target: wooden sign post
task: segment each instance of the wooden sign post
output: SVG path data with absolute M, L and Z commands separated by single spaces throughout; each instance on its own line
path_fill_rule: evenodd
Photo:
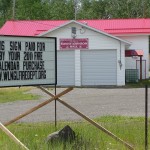
M 134 150 L 134 148 L 129 144 L 123 140 L 118 137 L 114 134 L 105 128 L 101 125 L 97 123 L 93 120 L 88 117 L 73 107 L 59 98 L 56 100 L 58 101 L 62 104 L 64 105 L 71 110 L 83 118 L 94 126 L 102 131 L 114 139 L 121 143 L 129 149 L 132 150 Z M 40 89 L 49 95 L 53 97 L 54 95 L 44 88 L 43 87 L 39 87 Z
M 28 115 L 29 114 L 30 114 L 35 111 L 44 106 L 56 99 L 64 95 L 74 89 L 71 87 L 69 88 L 68 88 L 60 93 L 56 95 L 53 95 L 55 96 L 49 99 L 50 100 L 45 101 L 34 107 L 30 109 L 24 113 L 11 120 L 8 122 L 4 123 L 5 126 L 9 125 L 14 122 L 15 122 L 20 119 Z

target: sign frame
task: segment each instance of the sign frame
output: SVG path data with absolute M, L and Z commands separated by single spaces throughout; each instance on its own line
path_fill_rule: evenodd
M 44 79 L 40 81 L 42 82 L 38 81 L 41 79 L 35 79 L 23 80 L 25 81 L 20 80 L 18 80 L 23 82 L 23 84 L 21 84 L 15 83 L 17 81 L 13 80 L 15 81 L 12 80 L 8 81 L 4 81 L 2 80 L 3 82 L 2 85 L 0 80 L 0 87 L 16 87 L 27 86 L 31 86 L 48 85 L 55 85 L 56 87 L 57 83 L 57 38 L 55 37 L 47 37 L 31 36 L 22 36 L 6 35 L 0 35 L 0 41 L 6 41 L 7 37 L 8 39 L 7 41 L 11 42 L 10 41 L 9 39 L 11 39 L 11 41 L 15 41 L 15 39 L 19 39 L 21 42 L 25 42 L 25 40 L 29 41 L 33 41 L 32 40 L 38 43 L 38 40 L 40 44 L 40 42 L 45 40 L 48 44 L 46 46 L 46 44 L 43 46 L 48 47 L 49 45 L 53 46 L 48 48 L 50 49 L 46 49 L 45 47 L 47 53 L 48 52 L 53 51 L 51 52 L 55 55 L 53 56 L 52 56 L 54 60 L 53 61 L 54 72 L 53 73 L 53 78 L 54 78 L 52 82 L 51 83 L 50 79 Z M 30 82 L 31 81 L 35 82 L 33 83 L 25 84 L 26 81 Z M 5 52 L 10 51 L 5 49 L 6 50 L 2 50 Z M 10 84 L 10 81 L 14 83 L 15 84 Z M 43 80 L 47 83 L 42 83 Z M 1 47 L 0 49 L 0 53 L 2 51 Z M 42 57 L 42 59 L 45 64 L 45 59 L 44 61 Z M 45 72 L 47 71 L 45 68 Z M 49 42 L 46 41 L 50 40 L 49 41 Z M 44 65 L 43 69 L 45 67 Z M 37 71 L 36 69 L 35 73 Z M 24 49 L 23 52 L 25 51 Z M 23 61 L 25 60 L 20 60 Z M 4 83 L 7 82 L 6 84 Z M 42 51 L 41 53 L 43 53 Z M 0 61 L 2 61 L 1 59 Z M 4 59 L 3 61 L 5 61 Z M 34 59 L 33 61 L 35 61 Z M 1 69 L 0 71 L 1 73 Z M 10 71 L 9 69 L 8 71 Z M 46 74 L 47 76 L 47 73 Z M 46 82 L 47 81 L 49 82 Z

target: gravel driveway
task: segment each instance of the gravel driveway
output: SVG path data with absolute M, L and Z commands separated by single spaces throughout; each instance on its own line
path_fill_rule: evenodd
M 90 117 L 93 118 L 100 116 L 109 115 L 113 115 L 134 116 L 144 116 L 145 96 L 145 89 L 143 88 L 128 89 L 120 88 L 111 89 L 93 88 L 74 88 L 74 90 L 69 93 L 61 98 L 62 99 L 81 112 Z M 10 103 L 0 104 L 0 119 L 2 123 L 6 122 L 31 108 L 44 101 L 50 98 L 49 97 L 49 96 L 40 90 L 36 88 L 35 88 L 30 92 L 41 95 L 43 97 L 39 100 L 31 101 L 21 101 Z M 19 122 L 33 122 L 50 121 L 54 121 L 55 112 L 54 107 L 55 109 L 54 102 L 52 102 L 42 108 L 27 116 L 18 121 Z M 57 103 L 57 120 L 78 120 L 82 118 L 73 112 L 58 102 Z M 66 88 L 57 88 L 57 93 L 58 93 L 65 89 Z M 50 89 L 51 92 L 54 93 L 54 89 Z M 149 94 L 150 96 L 150 91 Z M 150 104 L 149 107 L 150 109 Z

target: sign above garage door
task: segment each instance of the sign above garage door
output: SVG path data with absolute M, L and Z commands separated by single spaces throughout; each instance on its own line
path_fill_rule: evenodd
M 77 39 L 73 38 L 75 39 L 60 39 L 60 50 L 66 50 L 81 49 L 88 49 L 89 45 L 89 41 L 88 38 L 81 39 Z
M 4 36 L 0 36 L 0 86 L 14 86 L 33 85 L 56 84 L 56 38 L 30 37 Z

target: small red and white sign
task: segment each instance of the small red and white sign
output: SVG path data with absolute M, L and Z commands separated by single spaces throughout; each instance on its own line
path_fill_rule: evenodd
M 88 38 L 83 38 L 85 39 L 60 39 L 60 50 L 69 50 L 72 49 L 70 50 L 75 49 L 88 49 L 89 47 L 89 42 Z

